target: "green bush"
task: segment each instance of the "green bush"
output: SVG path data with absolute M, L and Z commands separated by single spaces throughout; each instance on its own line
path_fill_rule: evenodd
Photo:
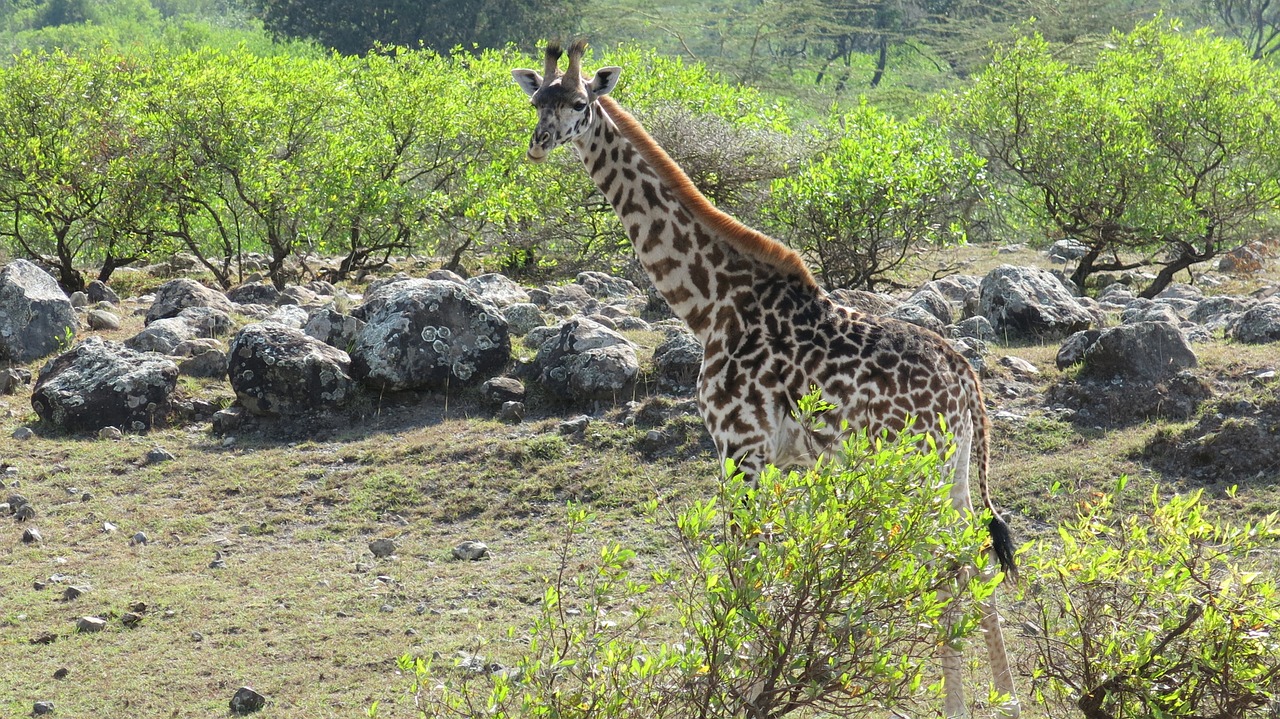
M 938 591 L 953 586 L 952 566 L 985 560 L 984 532 L 961 520 L 941 482 L 938 456 L 921 437 L 871 441 L 859 435 L 848 440 L 834 459 L 806 472 L 765 471 L 754 489 L 739 477 L 729 480 L 714 499 L 666 514 L 678 558 L 674 567 L 642 568 L 634 551 L 613 544 L 603 548 L 594 562 L 579 560 L 572 552 L 591 519 L 582 507 L 570 507 L 559 571 L 544 595 L 541 616 L 528 631 L 528 648 L 516 666 L 488 677 L 431 666 L 429 661 L 405 656 L 400 666 L 415 674 L 417 698 L 427 717 L 728 717 L 744 712 L 754 717 L 781 717 L 799 711 L 855 712 L 910 705 L 926 680 L 924 664 L 933 658 L 940 643 L 974 632 L 977 617 L 966 617 L 948 630 L 941 619 L 947 604 Z M 976 581 L 970 587 L 979 598 L 988 596 L 995 585 Z
M 1036 578 L 1027 585 L 1017 617 L 1030 632 L 1032 678 L 1036 694 L 1056 715 L 1072 705 L 1088 719 L 1203 717 L 1234 719 L 1265 716 L 1262 710 L 1280 700 L 1280 590 L 1277 586 L 1274 553 L 1280 537 L 1280 525 L 1275 514 L 1255 524 L 1236 525 L 1212 522 L 1198 492 L 1162 500 L 1154 493 L 1145 512 L 1123 513 L 1117 510 L 1112 495 L 1101 496 L 1083 506 L 1077 519 L 1060 526 L 1058 536 L 1037 541 L 1022 557 L 1022 575 Z

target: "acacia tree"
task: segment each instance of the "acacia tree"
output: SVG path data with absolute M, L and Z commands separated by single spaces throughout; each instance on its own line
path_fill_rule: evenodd
M 969 151 L 954 149 L 944 130 L 920 118 L 901 122 L 865 105 L 830 124 L 830 133 L 839 137 L 834 146 L 816 157 L 794 176 L 776 180 L 764 214 L 786 240 L 815 265 L 818 275 L 829 289 L 840 287 L 874 289 L 921 247 L 940 247 L 963 240 L 964 199 L 977 192 L 982 181 L 983 160 Z
M 1158 21 L 1114 38 L 1113 47 L 1102 52 L 1091 67 L 1076 68 L 1054 58 L 1042 37 L 1026 37 L 998 53 L 974 86 L 943 109 L 972 143 L 1010 183 L 1005 187 L 1048 230 L 1077 238 L 1089 248 L 1071 277 L 1081 288 L 1093 272 L 1157 266 L 1157 276 L 1141 293 L 1148 297 L 1158 294 L 1177 273 L 1248 241 L 1280 199 L 1280 130 L 1276 123 L 1278 82 L 1273 70 L 1253 62 L 1237 43 L 1216 39 L 1203 32 L 1182 35 L 1175 26 Z

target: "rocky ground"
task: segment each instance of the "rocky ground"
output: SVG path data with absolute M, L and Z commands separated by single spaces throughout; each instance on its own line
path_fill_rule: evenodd
M 221 294 L 186 276 L 125 276 L 123 297 L 101 284 L 69 298 L 36 266 L 15 261 L 0 274 L 0 412 L 0 567 L 0 686 L 0 716 L 28 715 L 49 701 L 65 716 L 201 716 L 256 706 L 247 686 L 266 699 L 260 716 L 351 716 L 378 701 L 381 716 L 410 716 L 413 708 L 393 660 L 402 654 L 506 658 L 520 648 L 504 631 L 532 616 L 561 543 L 565 501 L 587 502 L 599 517 L 590 538 L 576 540 L 571 553 L 592 554 L 605 542 L 622 541 L 642 550 L 642 562 L 666 561 L 662 527 L 644 522 L 641 505 L 656 495 L 678 502 L 710 493 L 718 470 L 690 397 L 701 348 L 657 300 L 625 280 L 589 272 L 564 285 L 527 288 L 497 274 L 472 277 L 414 271 L 344 288 L 317 281 L 283 289 L 255 281 Z M 1243 275 L 1208 273 L 1143 301 L 1121 280 L 1081 297 L 1050 272 L 1060 266 L 1047 254 L 1016 248 L 977 248 L 947 261 L 963 263 L 961 273 L 891 295 L 839 292 L 843 302 L 930 328 L 952 339 L 983 375 L 995 429 L 994 494 L 1023 537 L 1044 530 L 1072 512 L 1076 503 L 1128 473 L 1139 501 L 1157 483 L 1170 492 L 1205 487 L 1231 517 L 1274 511 L 1280 501 L 1279 304 L 1274 259 L 1263 257 Z

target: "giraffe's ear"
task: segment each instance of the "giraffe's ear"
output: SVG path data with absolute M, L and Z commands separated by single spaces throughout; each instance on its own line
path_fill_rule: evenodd
M 611 92 L 616 85 L 621 73 L 621 68 L 613 66 L 601 68 L 596 72 L 589 85 L 589 89 L 593 98 L 602 96 Z
M 538 91 L 542 84 L 543 79 L 537 72 L 527 69 L 512 69 L 512 75 L 516 83 L 531 97 Z

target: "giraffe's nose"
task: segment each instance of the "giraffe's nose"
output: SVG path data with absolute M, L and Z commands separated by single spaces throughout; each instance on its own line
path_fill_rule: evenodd
M 541 132 L 535 132 L 533 139 L 533 144 L 545 149 L 549 148 L 552 142 L 552 133 L 549 131 L 543 131 Z

